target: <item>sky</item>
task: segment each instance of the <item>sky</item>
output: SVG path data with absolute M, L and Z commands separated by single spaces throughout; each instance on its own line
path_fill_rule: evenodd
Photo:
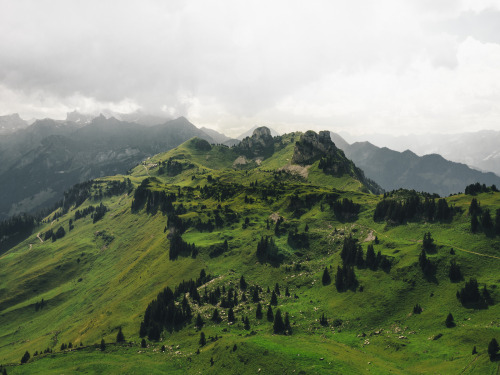
M 65 118 L 67 112 L 98 113 L 105 110 L 126 113 L 137 111 L 172 117 L 184 116 L 197 126 L 206 126 L 234 137 L 255 125 L 266 125 L 281 132 L 309 129 L 355 134 L 387 133 L 394 134 L 454 133 L 487 129 L 500 130 L 500 0 L 370 0 L 342 1 L 246 0 L 152 1 L 0 0 L 0 115 L 18 113 L 24 118 Z

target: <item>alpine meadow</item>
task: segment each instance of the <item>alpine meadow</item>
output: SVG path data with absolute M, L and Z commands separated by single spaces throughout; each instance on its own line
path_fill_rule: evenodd
M 273 136 L 268 128 L 260 127 L 233 147 L 194 137 L 168 151 L 151 156 L 123 174 L 97 178 L 74 185 L 64 193 L 64 198 L 42 217 L 19 215 L 1 223 L 2 251 L 0 258 L 0 360 L 2 372 L 10 374 L 163 374 L 497 374 L 499 368 L 500 312 L 500 193 L 495 185 L 473 184 L 463 187 L 463 192 L 444 196 L 407 189 L 386 191 L 366 176 L 331 140 L 329 131 L 305 131 Z

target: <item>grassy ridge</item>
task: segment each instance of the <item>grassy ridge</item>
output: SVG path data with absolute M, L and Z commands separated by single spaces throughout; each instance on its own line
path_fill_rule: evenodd
M 500 296 L 498 292 L 500 252 L 498 238 L 471 233 L 467 211 L 472 196 L 460 195 L 447 198 L 447 202 L 463 209 L 451 222 L 439 223 L 418 222 L 395 226 L 373 221 L 373 210 L 382 197 L 361 193 L 361 183 L 351 177 L 336 178 L 324 175 L 313 163 L 306 177 L 274 172 L 292 160 L 294 134 L 283 138 L 283 148 L 254 168 L 237 170 L 230 167 L 237 156 L 230 147 L 213 147 L 209 152 L 197 151 L 191 140 L 164 154 L 160 154 L 133 169 L 128 176 L 137 187 L 145 177 L 156 177 L 151 189 L 183 193 L 174 205 L 183 204 L 187 211 L 181 218 L 209 220 L 218 208 L 230 208 L 239 218 L 209 232 L 200 232 L 190 227 L 182 237 L 187 243 L 195 243 L 201 250 L 196 259 L 181 256 L 173 262 L 168 257 L 169 242 L 164 231 L 168 219 L 161 213 L 131 212 L 132 196 L 124 194 L 101 200 L 109 209 L 103 219 L 94 224 L 90 216 L 76 221 L 74 229 L 69 231 L 69 220 L 74 217 L 75 208 L 55 221 L 49 220 L 35 234 L 0 258 L 0 363 L 18 363 L 26 349 L 32 354 L 48 347 L 55 351 L 23 366 L 9 366 L 9 373 L 109 372 L 144 373 L 178 372 L 233 373 L 236 365 L 239 373 L 256 373 L 259 368 L 268 373 L 291 373 L 295 370 L 310 373 L 494 373 L 499 365 L 489 361 L 486 351 L 489 340 L 500 337 L 498 303 Z M 208 324 L 203 330 L 207 336 L 223 336 L 219 340 L 209 343 L 197 354 L 199 334 L 192 323 L 180 331 L 165 335 L 163 342 L 150 344 L 150 348 L 140 349 L 139 327 L 146 307 L 166 285 L 173 287 L 181 281 L 197 277 L 202 268 L 216 277 L 207 288 L 236 286 L 242 274 L 251 285 L 259 284 L 264 290 L 261 303 L 266 307 L 271 297 L 265 290 L 279 282 L 283 292 L 287 285 L 292 297 L 279 297 L 278 308 L 291 314 L 293 336 L 273 335 L 271 323 L 255 319 L 255 303 L 242 303 L 234 310 L 239 322 L 229 326 L 224 317 L 221 324 Z M 351 235 L 358 239 L 365 252 L 369 243 L 393 261 L 390 272 L 355 269 L 362 291 L 338 293 L 334 285 L 322 286 L 322 271 L 328 266 L 333 279 L 340 260 L 339 254 L 344 238 Z M 476 277 L 481 285 L 487 285 L 496 304 L 484 310 L 465 309 L 454 296 L 463 283 L 451 283 L 447 275 L 451 258 L 459 263 L 465 278 Z M 297 227 L 300 234 L 308 224 L 309 248 L 291 248 L 285 234 L 274 236 L 274 224 L 266 225 L 272 214 L 280 214 L 290 229 Z M 258 240 L 264 235 L 273 236 L 286 261 L 279 267 L 259 263 L 255 255 Z M 328 193 L 351 199 L 362 207 L 356 221 L 340 222 L 325 200 Z M 437 266 L 436 278 L 431 282 L 424 278 L 418 264 L 423 234 L 431 230 L 438 252 L 428 255 Z M 202 198 L 199 188 L 214 185 L 207 180 L 208 175 L 221 184 L 240 184 L 238 192 L 225 200 Z M 171 177 L 159 173 L 157 164 L 171 158 L 186 164 L 181 174 Z M 289 208 L 294 194 L 303 197 L 314 194 L 320 198 L 300 215 Z M 119 326 L 132 343 L 130 347 L 110 345 L 103 354 L 93 346 L 103 338 L 109 343 L 114 342 Z M 256 180 L 260 187 L 277 181 L 285 188 L 281 196 L 263 200 L 258 188 L 251 186 Z M 66 229 L 66 236 L 54 242 L 40 242 L 35 235 L 60 226 Z M 477 196 L 483 208 L 500 208 L 500 193 L 484 193 Z M 209 248 L 228 240 L 229 251 L 211 258 Z M 60 353 L 59 346 L 69 342 L 85 345 L 80 351 Z M 318 321 L 323 313 L 340 324 L 323 328 Z M 194 308 L 208 321 L 213 310 L 211 305 Z M 458 326 L 450 329 L 445 327 L 444 320 L 451 311 Z M 241 316 L 250 317 L 251 331 L 244 330 Z M 424 308 L 422 314 L 414 315 L 411 310 L 417 302 Z M 100 202 L 90 198 L 78 210 Z M 35 311 L 35 305 L 43 299 L 47 303 L 43 309 Z M 480 355 L 471 356 L 472 346 L 477 346 Z M 165 354 L 158 350 L 164 343 L 167 347 Z M 245 203 L 245 196 L 253 198 L 254 203 Z M 249 218 L 249 225 L 243 229 L 244 218 Z M 375 234 L 381 242 L 374 245 Z M 195 189 L 191 197 L 187 188 Z

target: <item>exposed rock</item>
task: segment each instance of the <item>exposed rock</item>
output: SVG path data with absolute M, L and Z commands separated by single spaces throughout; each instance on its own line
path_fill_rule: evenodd
M 319 134 L 313 131 L 308 131 L 302 135 L 300 139 L 296 144 L 292 160 L 292 164 L 300 164 L 302 165 L 311 164 L 323 157 L 330 155 L 336 154 L 338 150 L 335 145 L 331 140 L 330 135 L 328 131 L 320 131 Z
M 251 137 L 247 137 L 243 139 L 237 147 L 241 154 L 246 156 L 250 158 L 259 157 L 267 157 L 271 156 L 274 152 L 274 141 L 270 131 L 267 127 L 260 127 L 255 129 Z

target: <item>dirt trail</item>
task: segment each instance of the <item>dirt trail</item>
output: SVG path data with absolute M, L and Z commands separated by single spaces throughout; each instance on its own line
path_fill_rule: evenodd
M 40 236 L 40 231 L 37 235 L 37 237 L 40 241 L 42 244 L 44 242 Z

